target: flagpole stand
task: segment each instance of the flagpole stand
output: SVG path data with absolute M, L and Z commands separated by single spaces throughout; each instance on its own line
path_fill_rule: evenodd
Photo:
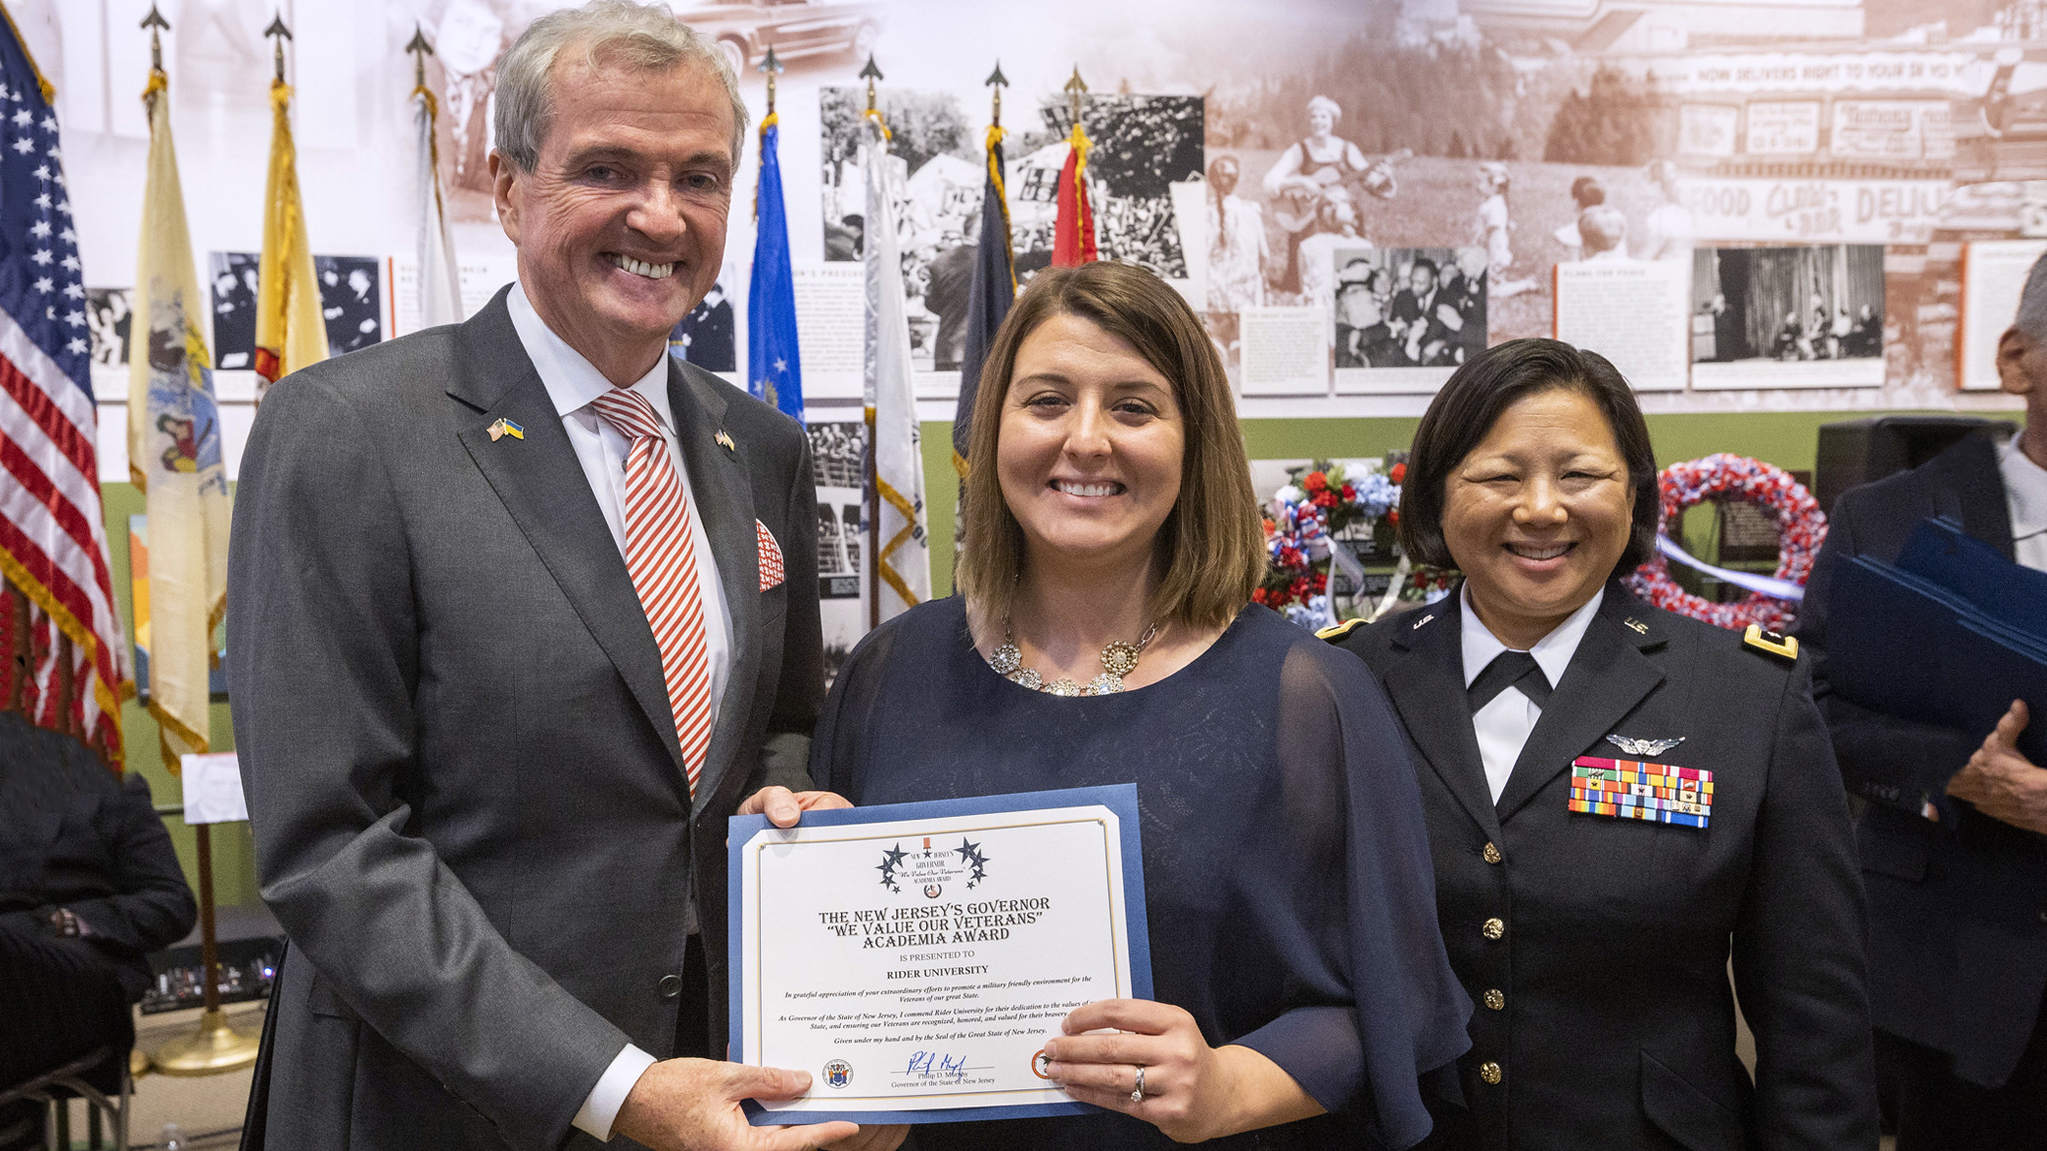
M 250 1066 L 256 1061 L 260 1039 L 231 1028 L 220 1004 L 214 893 L 209 823 L 194 824 L 198 858 L 201 914 L 204 1009 L 195 1032 L 165 1043 L 150 1056 L 155 1070 L 169 1076 L 192 1077 L 224 1073 Z

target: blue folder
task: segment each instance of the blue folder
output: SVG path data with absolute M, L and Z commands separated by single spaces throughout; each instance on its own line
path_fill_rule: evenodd
M 2016 564 L 1990 545 L 1966 533 L 1958 522 L 1943 516 L 1922 521 L 1911 533 L 1896 565 L 1964 598 L 1989 617 L 2047 642 L 2047 573 Z
M 1831 595 L 1828 658 L 1829 684 L 1845 699 L 1874 710 L 1987 736 L 2014 699 L 2024 699 L 2039 718 L 2020 735 L 2018 749 L 2035 763 L 2047 763 L 2047 578 L 2016 564 L 1947 523 L 1928 521 L 1916 529 L 1898 566 L 1861 556 L 1848 559 L 1838 570 Z

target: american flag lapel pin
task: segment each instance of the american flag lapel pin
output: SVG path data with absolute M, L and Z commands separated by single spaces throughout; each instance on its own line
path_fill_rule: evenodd
M 523 440 L 524 433 L 522 425 L 501 417 L 488 427 L 487 431 L 491 440 L 495 442 L 508 435 L 516 439 Z
M 736 446 L 733 440 L 725 430 L 721 429 L 715 435 L 714 440 L 729 452 L 736 454 Z

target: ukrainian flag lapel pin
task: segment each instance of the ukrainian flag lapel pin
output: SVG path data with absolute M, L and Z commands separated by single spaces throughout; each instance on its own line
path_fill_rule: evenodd
M 488 427 L 487 431 L 491 440 L 495 442 L 508 435 L 516 439 L 523 440 L 524 434 L 522 425 L 505 418 L 500 418 Z
M 736 445 L 728 433 L 721 429 L 714 436 L 715 441 L 731 453 L 736 454 Z

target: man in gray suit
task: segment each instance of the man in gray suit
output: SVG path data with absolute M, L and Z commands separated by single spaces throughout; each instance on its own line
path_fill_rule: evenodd
M 518 251 L 518 278 L 472 319 L 310 366 L 270 391 L 243 459 L 230 562 L 231 690 L 264 897 L 290 936 L 248 1140 L 281 1148 L 553 1148 L 624 1136 L 652 1147 L 798 1147 L 857 1135 L 851 1126 L 748 1128 L 738 1100 L 800 1095 L 808 1074 L 724 1063 L 725 819 L 743 804 L 792 825 L 801 807 L 841 802 L 808 789 L 804 763 L 821 685 L 813 484 L 806 436 L 792 420 L 667 353 L 667 334 L 716 282 L 746 117 L 730 66 L 662 7 L 601 0 L 535 21 L 500 64 L 492 170 L 499 218 Z

